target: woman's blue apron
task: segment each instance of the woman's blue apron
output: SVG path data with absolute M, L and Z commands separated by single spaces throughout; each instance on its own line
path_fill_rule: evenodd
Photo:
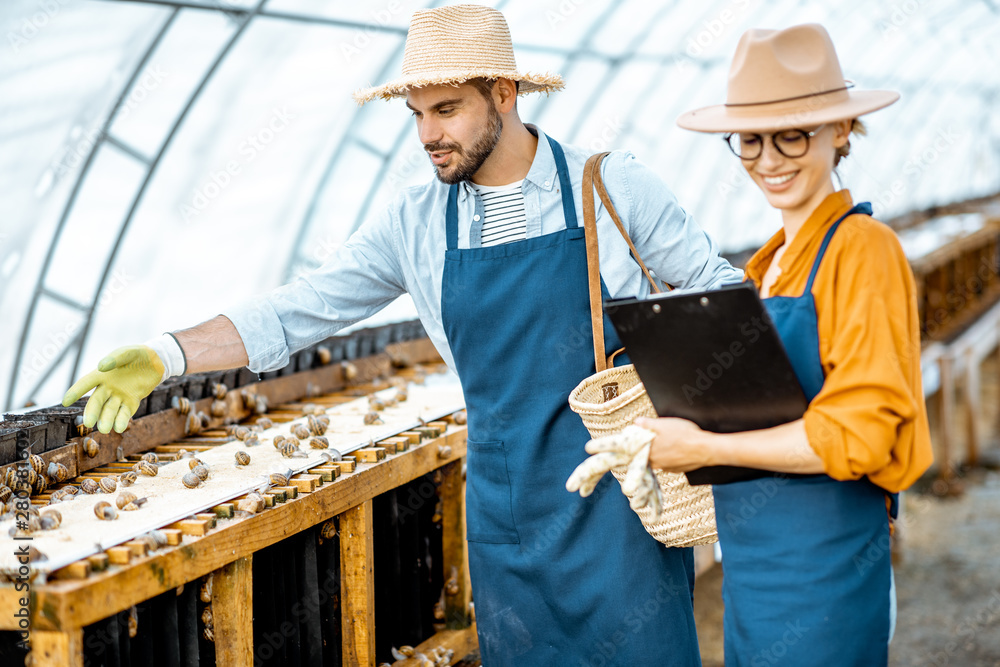
M 568 405 L 569 392 L 594 371 L 584 230 L 579 226 L 564 154 L 558 143 L 549 139 L 557 166 L 566 228 L 558 232 L 493 247 L 458 249 L 457 185 L 450 188 L 447 209 L 447 247 L 442 288 L 443 322 L 468 407 L 467 522 L 470 567 L 481 655 L 486 667 L 649 665 L 691 666 L 701 665 L 693 617 L 693 555 L 690 549 L 666 549 L 648 535 L 609 474 L 588 499 L 565 491 L 565 480 L 586 457 L 587 430 Z M 621 347 L 612 327 L 605 326 L 608 351 Z
M 887 664 L 890 617 L 890 570 L 889 529 L 885 492 L 867 479 L 841 482 L 824 475 L 786 477 L 778 474 L 772 477 L 713 487 L 723 566 L 725 661 L 726 667 L 785 665 L 800 667 L 874 667 Z M 770 297 L 763 301 L 780 335 L 806 397 L 810 402 L 823 386 L 825 376 L 820 358 L 816 307 L 811 287 L 833 234 L 848 214 L 871 213 L 870 203 L 860 203 L 833 224 L 825 236 L 801 297 Z

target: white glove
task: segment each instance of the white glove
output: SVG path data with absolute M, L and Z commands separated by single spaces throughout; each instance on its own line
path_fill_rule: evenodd
M 628 469 L 622 485 L 623 491 L 630 499 L 630 506 L 635 510 L 649 505 L 654 515 L 654 520 L 659 518 L 662 507 L 659 484 L 648 462 L 650 445 L 655 436 L 654 432 L 630 424 L 620 433 L 590 440 L 585 447 L 590 456 L 576 468 L 567 481 L 566 487 L 569 492 L 579 491 L 582 497 L 590 495 L 604 474 L 616 466 L 627 465 Z

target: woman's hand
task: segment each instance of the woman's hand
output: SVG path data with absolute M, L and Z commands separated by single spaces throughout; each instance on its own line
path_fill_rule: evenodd
M 649 463 L 655 469 L 660 469 L 672 472 L 686 472 L 713 464 L 711 438 L 714 434 L 703 430 L 691 421 L 678 418 L 641 418 L 636 421 L 636 425 L 656 433 L 656 437 L 652 442 L 649 457 Z

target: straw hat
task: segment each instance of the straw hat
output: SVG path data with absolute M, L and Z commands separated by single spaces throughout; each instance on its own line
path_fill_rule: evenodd
M 388 99 L 405 96 L 409 88 L 443 84 L 457 85 L 472 78 L 504 78 L 519 81 L 519 94 L 559 90 L 565 85 L 560 75 L 523 73 L 516 68 L 509 28 L 502 13 L 492 8 L 476 5 L 456 5 L 439 8 L 415 11 L 411 19 L 406 41 L 401 77 L 384 85 L 360 90 L 353 95 L 359 106 L 376 98 Z
M 850 91 L 852 84 L 844 79 L 833 43 L 825 28 L 817 24 L 805 24 L 778 31 L 754 29 L 745 32 L 738 43 L 730 70 L 726 103 L 686 112 L 676 120 L 681 128 L 703 132 L 769 131 L 783 128 L 804 127 L 857 117 L 890 105 L 900 97 L 893 91 Z

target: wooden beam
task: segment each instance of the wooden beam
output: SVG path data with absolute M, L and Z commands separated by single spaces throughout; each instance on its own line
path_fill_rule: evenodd
M 353 474 L 342 477 L 294 500 L 245 519 L 226 520 L 220 527 L 199 538 L 189 538 L 178 546 L 161 549 L 133 566 L 110 568 L 107 572 L 93 574 L 85 580 L 58 581 L 32 588 L 32 627 L 47 630 L 82 627 L 209 573 L 238 558 L 248 555 L 339 514 L 376 496 L 463 457 L 466 453 L 465 428 L 374 464 L 364 464 Z M 453 449 L 450 458 L 439 459 L 437 448 L 438 444 L 448 444 Z M 0 615 L 0 629 L 16 629 L 10 616 Z M 0 601 L 5 600 L 4 589 L 0 586 Z M 120 548 L 126 555 L 129 549 Z
M 341 577 L 341 603 L 343 654 L 343 663 L 362 667 L 373 667 L 375 663 L 374 568 L 373 525 L 372 520 L 372 500 L 368 500 L 348 510 L 340 515 Z
M 978 466 L 980 443 L 980 431 L 978 422 L 981 408 L 980 362 L 973 353 L 973 349 L 968 349 L 966 353 L 966 362 L 964 371 L 964 413 L 966 425 L 967 449 L 966 463 L 970 466 Z
M 32 630 L 29 637 L 31 646 L 30 659 L 31 667 L 83 667 L 83 628 L 76 628 L 70 630 L 59 632 L 40 630 Z
M 461 459 L 448 464 L 441 469 L 442 480 L 438 490 L 442 508 L 442 541 L 444 577 L 445 624 L 448 629 L 466 628 L 470 625 L 469 606 L 471 599 L 471 586 L 468 573 L 465 532 L 464 500 L 465 494 Z
M 212 583 L 212 614 L 215 631 L 215 642 L 216 664 L 220 667 L 238 667 L 253 664 L 253 645 L 252 554 L 232 562 L 214 572 Z
M 941 388 L 938 394 L 939 398 L 939 454 L 935 457 L 938 463 L 939 476 L 949 482 L 953 475 L 951 464 L 952 440 L 952 429 L 954 410 L 954 402 L 953 361 L 949 355 L 944 354 L 939 361 Z

